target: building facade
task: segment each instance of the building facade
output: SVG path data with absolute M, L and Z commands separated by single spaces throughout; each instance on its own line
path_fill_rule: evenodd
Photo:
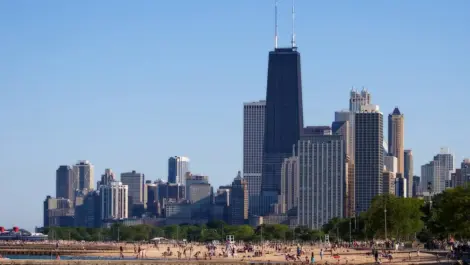
M 300 54 L 295 47 L 290 48 L 277 48 L 269 53 L 267 84 L 265 126 L 263 148 L 263 157 L 261 191 L 262 199 L 260 205 L 260 214 L 267 214 L 272 209 L 271 206 L 277 203 L 281 185 L 281 169 L 284 159 L 292 156 L 292 148 L 298 141 L 303 130 L 302 86 L 301 77 L 301 69 Z
M 249 199 L 249 215 L 259 215 L 259 199 L 261 191 L 262 161 L 265 124 L 266 100 L 260 100 L 262 101 L 244 103 L 243 120 L 243 179 L 247 182 Z
M 110 183 L 109 185 L 104 185 L 100 186 L 101 210 L 101 220 L 118 219 L 125 219 L 129 217 L 128 208 L 128 186 L 121 183 L 123 182 L 115 182 Z
M 139 173 L 135 171 L 133 171 L 129 172 L 121 173 L 120 179 L 123 185 L 127 185 L 128 187 L 128 191 L 129 201 L 130 205 L 141 204 L 145 203 L 144 202 L 144 193 L 145 175 L 141 173 Z
M 397 157 L 397 174 L 404 176 L 404 116 L 397 107 L 393 111 L 388 117 L 388 152 L 393 156 Z
M 404 151 L 404 176 L 407 181 L 407 193 L 408 191 L 407 197 L 413 197 L 413 186 L 414 188 L 413 181 L 414 172 L 413 161 L 413 155 L 412 150 L 409 149 Z
M 330 220 L 335 217 L 342 218 L 344 215 L 344 205 L 346 189 L 346 182 L 345 175 L 347 174 L 346 151 L 340 135 L 332 135 L 331 136 L 315 137 L 304 137 L 298 142 L 297 146 L 299 181 L 299 194 L 297 216 L 297 225 L 309 227 L 311 229 L 319 229 Z
M 89 191 L 94 189 L 94 167 L 89 161 L 85 160 L 82 160 L 77 162 L 73 167 L 74 181 L 75 185 L 74 190 L 82 191 L 87 190 Z
M 241 172 L 239 172 L 237 176 L 232 183 L 232 187 L 230 193 L 233 196 L 230 196 L 230 219 L 229 223 L 232 225 L 241 225 L 245 224 L 248 220 L 248 209 L 249 205 L 248 188 L 247 183 L 241 176 Z
M 73 171 L 71 167 L 66 165 L 61 165 L 56 171 L 56 198 L 62 198 L 69 199 L 74 202 L 75 193 L 73 187 L 74 189 L 74 182 Z
M 188 157 L 180 156 L 173 156 L 175 157 L 170 157 L 168 161 L 168 183 L 178 184 L 185 185 L 184 181 L 184 177 L 186 173 L 190 171 L 190 160 Z
M 377 195 L 382 194 L 383 188 L 383 178 L 382 176 L 384 167 L 383 146 L 383 115 L 379 110 L 378 105 L 368 105 L 362 107 L 362 111 L 355 114 L 355 188 L 356 192 L 355 196 L 356 208 L 356 213 L 361 213 L 367 211 L 371 204 L 372 199 Z
M 280 209 L 281 209 L 280 213 L 285 213 L 293 209 L 298 206 L 299 186 L 299 173 L 298 166 L 299 168 L 298 160 L 298 156 L 294 156 L 285 159 L 282 165 L 281 180 L 281 197 L 279 201 Z

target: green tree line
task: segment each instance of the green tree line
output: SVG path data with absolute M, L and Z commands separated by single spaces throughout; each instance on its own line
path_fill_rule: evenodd
M 434 239 L 445 239 L 451 236 L 460 239 L 468 239 L 470 235 L 470 187 L 459 187 L 454 189 L 448 189 L 429 200 L 414 198 L 402 198 L 391 195 L 380 195 L 374 198 L 368 211 L 352 218 L 334 218 L 319 230 L 314 230 L 303 227 L 292 229 L 285 225 L 262 225 L 256 228 L 246 225 L 236 226 L 228 225 L 221 221 L 215 221 L 202 225 L 173 225 L 158 227 L 146 225 L 128 226 L 116 223 L 109 228 L 56 227 L 46 228 L 45 232 L 52 239 L 63 239 L 93 241 L 111 240 L 116 241 L 145 241 L 157 237 L 163 237 L 169 239 L 195 241 L 202 242 L 216 240 L 223 241 L 227 235 L 234 235 L 236 240 L 252 241 L 271 240 L 292 241 L 290 240 L 309 241 L 324 240 L 324 236 L 328 233 L 330 241 L 369 240 L 375 238 L 384 238 L 400 240 L 415 240 L 428 241 Z

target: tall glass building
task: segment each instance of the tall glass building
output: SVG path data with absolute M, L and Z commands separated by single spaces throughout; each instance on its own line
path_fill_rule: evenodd
M 297 142 L 303 129 L 302 91 L 300 54 L 295 46 L 290 48 L 277 48 L 269 53 L 265 118 L 265 127 L 263 149 L 262 181 L 261 188 L 260 214 L 263 215 L 272 211 L 272 207 L 277 201 L 281 186 L 281 169 L 284 159 L 292 155 L 293 147 Z

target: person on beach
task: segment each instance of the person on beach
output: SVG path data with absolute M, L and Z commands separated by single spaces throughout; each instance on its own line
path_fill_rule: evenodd
M 323 257 L 324 253 L 322 248 L 320 251 L 320 257 L 322 261 L 323 259 Z
M 120 247 L 120 259 L 124 259 L 123 251 L 123 247 L 121 245 Z
M 315 263 L 314 251 L 313 253 L 312 251 L 311 256 L 310 263 L 313 264 Z

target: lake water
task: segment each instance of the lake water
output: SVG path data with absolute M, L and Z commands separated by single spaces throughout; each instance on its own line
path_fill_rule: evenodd
M 31 259 L 38 260 L 54 260 L 57 258 L 53 255 L 54 256 L 46 255 L 48 256 L 27 255 L 6 255 L 5 258 L 8 258 L 14 260 L 22 259 L 23 260 Z M 60 256 L 61 261 L 62 260 L 120 260 L 119 257 L 106 257 L 88 256 L 90 257 L 84 256 Z M 133 257 L 126 257 L 128 258 L 124 258 L 124 260 L 135 260 L 135 258 Z M 143 260 L 156 260 L 154 259 L 140 259 Z

